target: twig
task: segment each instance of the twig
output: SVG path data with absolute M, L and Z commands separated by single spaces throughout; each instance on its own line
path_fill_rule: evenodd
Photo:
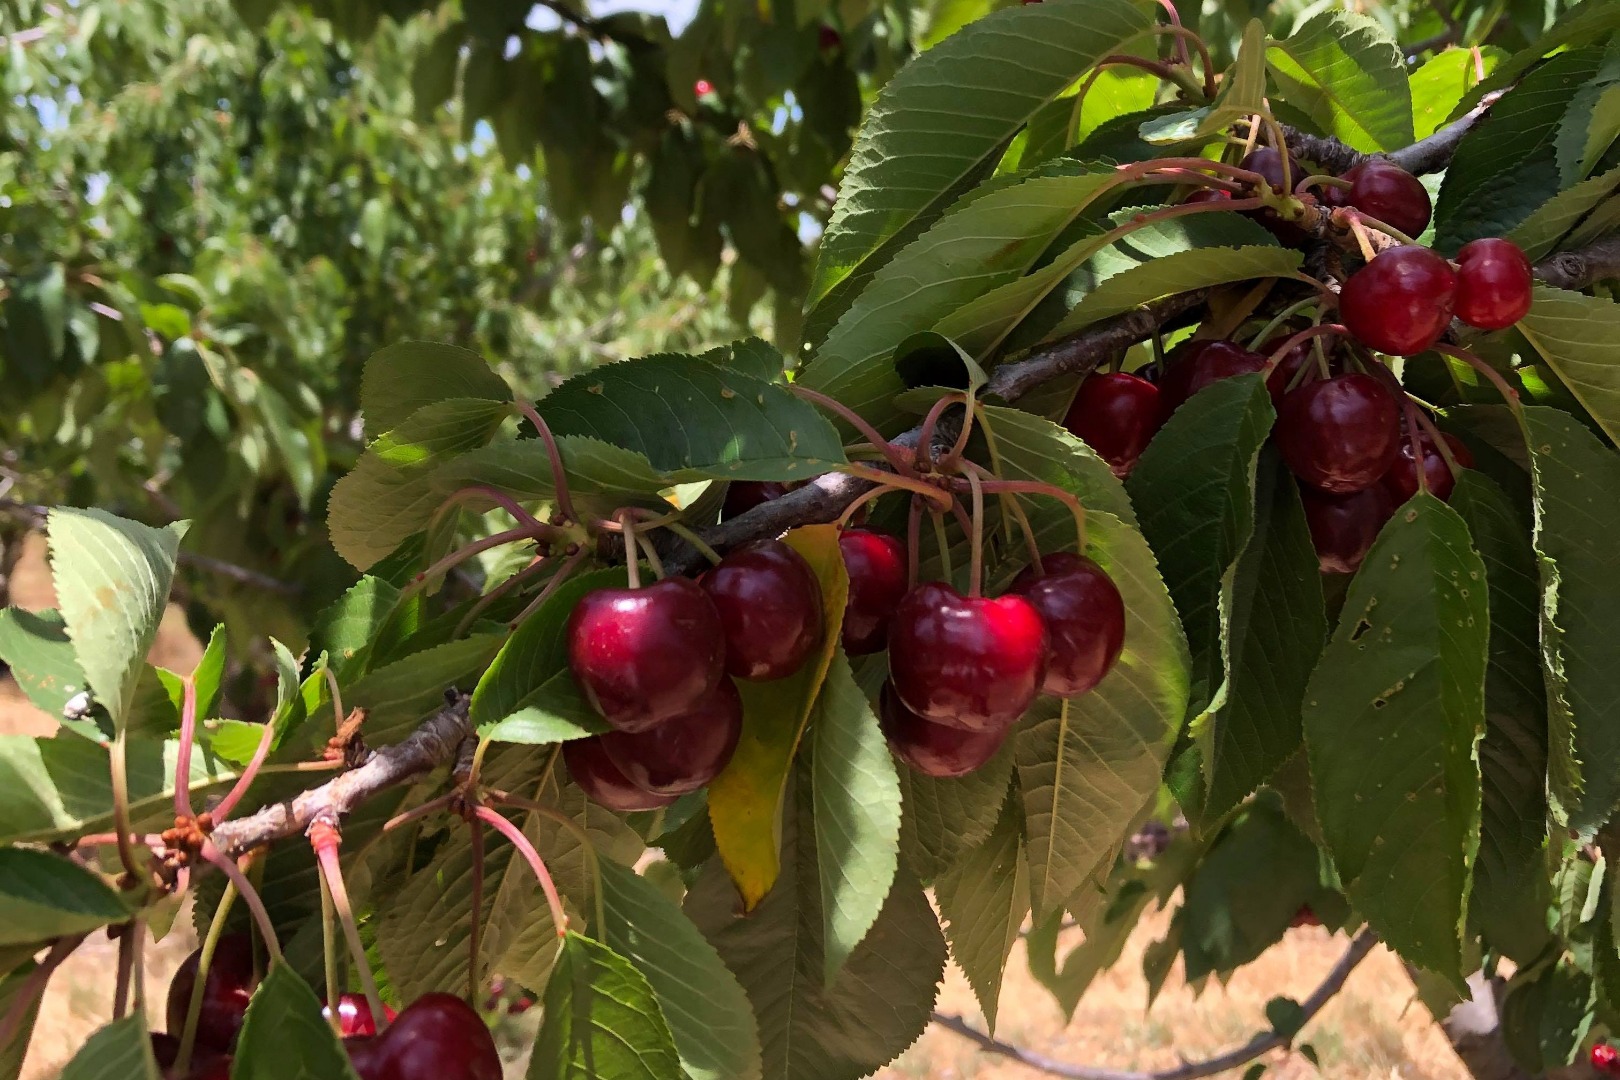
M 1489 93 L 1471 110 L 1457 120 L 1409 146 L 1382 155 L 1361 153 L 1332 137 L 1312 135 L 1282 124 L 1288 146 L 1296 156 L 1317 162 L 1335 173 L 1341 174 L 1371 157 L 1384 157 L 1414 175 L 1438 171 L 1448 163 L 1463 138 L 1487 112 L 1504 91 Z
M 1075 1065 L 1054 1059 L 997 1039 L 968 1024 L 962 1017 L 934 1012 L 931 1018 L 933 1022 L 976 1043 L 985 1051 L 1003 1056 L 1044 1072 L 1071 1080 L 1196 1080 L 1239 1067 L 1272 1050 L 1289 1046 L 1291 1039 L 1274 1031 L 1261 1032 L 1241 1046 L 1210 1059 L 1159 1071 L 1133 1071 Z M 1369 928 L 1357 935 L 1345 953 L 1301 1006 L 1301 1024 L 1309 1022 L 1343 986 L 1351 972 L 1370 952 L 1379 939 Z
M 1579 291 L 1601 280 L 1620 277 L 1620 235 L 1614 235 L 1584 248 L 1555 254 L 1547 257 L 1533 268 L 1534 275 L 1547 284 L 1558 288 Z

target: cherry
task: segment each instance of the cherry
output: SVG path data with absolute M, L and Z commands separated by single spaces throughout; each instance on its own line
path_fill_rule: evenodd
M 853 656 L 878 652 L 886 646 L 891 615 L 907 592 L 908 562 L 905 547 L 898 538 L 874 529 L 844 528 L 839 537 L 840 550 L 849 581 L 848 594 L 842 628 L 842 643 L 847 654 Z
M 1246 155 L 1240 164 L 1241 168 L 1260 174 L 1275 192 L 1282 193 L 1306 175 L 1296 158 L 1290 153 L 1287 158 L 1288 176 L 1284 177 L 1284 155 L 1273 147 L 1260 147 Z
M 1302 486 L 1301 492 L 1306 518 L 1322 573 L 1352 573 L 1358 568 L 1383 526 L 1393 514 L 1395 506 L 1383 485 L 1374 486 L 1346 495 L 1332 495 Z
M 231 1074 L 232 1058 L 227 1055 L 217 1055 L 201 1061 L 194 1065 L 188 1075 L 186 1080 L 230 1080 Z
M 1301 906 L 1292 918 L 1289 924 L 1290 928 L 1322 925 L 1321 920 L 1308 904 Z
M 376 1080 L 502 1080 L 502 1067 L 495 1041 L 480 1015 L 462 999 L 446 993 L 427 993 L 405 1008 L 381 1036 L 377 1037 L 370 1060 Z
M 732 680 L 724 677 L 714 693 L 691 711 L 669 719 L 646 731 L 637 733 L 613 732 L 601 736 L 602 747 L 619 771 L 634 787 L 663 796 L 676 796 L 700 789 L 720 774 L 737 746 L 742 727 L 743 704 Z
M 737 481 L 729 481 L 722 505 L 722 518 L 728 520 L 767 502 L 774 500 L 802 485 L 798 482 L 788 483 L 768 481 Z
M 892 684 L 886 682 L 880 694 L 879 711 L 880 726 L 893 753 L 915 771 L 936 778 L 956 778 L 976 770 L 993 757 L 1006 738 L 1006 729 L 994 728 L 987 731 L 971 731 L 926 720 L 907 708 L 894 691 Z
M 1402 435 L 1396 460 L 1381 480 L 1396 505 L 1404 503 L 1419 491 L 1417 470 L 1410 439 Z M 1422 465 L 1427 481 L 1429 493 L 1447 502 L 1456 485 L 1456 478 L 1447 466 L 1443 457 L 1427 433 L 1418 436 L 1422 452 Z M 1460 440 L 1448 433 L 1441 433 L 1459 468 L 1471 468 L 1475 464 L 1472 454 Z
M 241 1027 L 254 987 L 252 942 L 248 934 L 234 933 L 221 937 L 216 946 L 205 983 L 195 1037 L 196 1045 L 224 1052 L 230 1049 Z M 167 1025 L 171 1034 L 184 1030 L 201 956 L 200 948 L 188 956 L 176 971 L 168 990 L 166 1007 Z
M 1340 294 L 1340 319 L 1356 338 L 1374 349 L 1395 355 L 1410 356 L 1423 352 L 1438 340 L 1449 324 L 1457 294 L 1458 278 L 1448 262 L 1430 249 L 1410 244 L 1385 250 L 1347 280 Z
M 1023 596 L 964 597 L 948 584 L 933 581 L 917 587 L 900 602 L 889 630 L 890 675 L 899 699 L 922 718 L 971 730 L 1004 729 L 1026 710 L 1043 683 L 1049 648 L 1048 633 L 1036 609 Z
M 1185 204 L 1215 203 L 1229 200 L 1233 197 L 1230 192 L 1219 188 L 1206 188 L 1202 187 L 1195 190 L 1183 200 Z
M 823 626 L 821 585 L 803 556 L 783 542 L 771 538 L 738 547 L 703 575 L 701 584 L 714 603 L 724 629 L 727 672 L 735 677 L 758 681 L 780 679 L 798 669 L 821 642 Z
M 360 1080 L 389 1080 L 384 1073 L 380 1049 L 381 1041 L 378 1037 L 366 1035 L 344 1036 L 342 1042 L 345 1050 L 349 1057 L 351 1065 Z
M 1601 1072 L 1611 1075 L 1620 1075 L 1620 1051 L 1608 1043 L 1598 1043 L 1593 1046 L 1590 1052 L 1590 1062 L 1593 1068 Z
M 1332 209 L 1346 207 L 1352 205 L 1350 187 L 1330 184 L 1322 184 L 1315 189 L 1320 205 Z M 1345 177 L 1340 178 L 1349 178 L 1347 173 Z
M 1343 494 L 1360 490 L 1378 481 L 1394 463 L 1400 440 L 1400 409 L 1394 397 L 1379 380 L 1365 373 L 1351 373 L 1309 383 L 1284 396 L 1273 433 L 1284 463 L 1302 481 L 1322 491 Z
M 1531 309 L 1533 284 L 1531 264 L 1521 249 L 1511 241 L 1500 238 L 1485 238 L 1470 242 L 1460 249 L 1456 306 L 1456 315 L 1470 325 L 1487 330 L 1503 329 L 1519 321 Z
M 1411 237 L 1417 237 L 1428 227 L 1432 214 L 1432 202 L 1426 189 L 1416 177 L 1386 159 L 1371 158 L 1347 171 L 1342 178 L 1353 181 L 1347 197 L 1349 204 L 1371 217 Z
M 822 24 L 818 30 L 818 45 L 821 50 L 838 49 L 842 44 L 842 38 L 838 31 L 830 25 Z
M 1308 339 L 1294 346 L 1278 360 L 1267 377 L 1267 387 L 1274 405 L 1279 408 L 1291 386 L 1297 390 L 1315 377 L 1308 372 L 1297 385 L 1295 380 L 1303 366 L 1308 364 L 1315 366 L 1315 355 L 1312 341 Z M 1286 330 L 1261 346 L 1259 352 L 1268 358 L 1292 335 L 1292 331 Z M 1330 351 L 1326 353 L 1330 375 L 1339 373 L 1343 365 Z
M 671 804 L 675 797 L 655 794 L 639 788 L 625 776 L 609 755 L 603 743 L 605 736 L 592 736 L 563 742 L 562 756 L 571 777 L 591 800 L 604 807 L 620 812 L 654 810 Z
M 178 1057 L 180 1042 L 179 1037 L 160 1032 L 150 1032 L 149 1037 L 152 1052 L 155 1060 L 160 1069 L 167 1070 L 173 1066 Z
M 344 1036 L 373 1035 L 377 1034 L 377 1025 L 374 1016 L 364 995 L 355 993 L 342 993 L 339 999 L 338 1013 L 340 1034 Z M 392 1008 L 384 1003 L 383 1008 L 387 1022 L 392 1022 L 397 1014 Z M 323 1017 L 330 1017 L 330 1007 L 323 1007 L 322 1013 Z
M 1244 349 L 1234 342 L 1214 339 L 1201 339 L 1182 343 L 1172 350 L 1167 369 L 1159 381 L 1163 413 L 1166 417 L 1199 391 L 1219 380 L 1263 370 L 1268 358 Z
M 714 93 L 714 86 L 709 80 L 700 78 L 695 81 L 694 86 L 694 95 L 700 98 L 710 94 Z
M 723 624 L 712 600 L 699 584 L 685 577 L 669 577 L 640 589 L 604 588 L 583 596 L 571 614 L 568 626 L 570 669 L 590 704 L 617 730 L 640 731 L 689 709 L 713 692 L 725 668 Z
M 1050 655 L 1042 690 L 1058 697 L 1072 697 L 1093 689 L 1111 669 L 1120 655 L 1125 635 L 1125 605 L 1116 584 L 1096 562 L 1080 554 L 1060 552 L 1042 556 L 1040 573 L 1033 566 L 1023 569 L 1009 588 L 1028 599 L 1046 625 L 1050 639 Z
M 1064 426 L 1081 439 L 1109 464 L 1114 473 L 1122 478 L 1128 474 L 1162 423 L 1159 387 L 1133 374 L 1116 372 L 1089 376 L 1082 384 L 1064 420 Z

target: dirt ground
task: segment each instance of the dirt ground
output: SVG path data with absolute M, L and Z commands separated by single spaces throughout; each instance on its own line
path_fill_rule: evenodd
M 1067 1024 L 1048 993 L 1028 975 L 1021 946 L 1016 946 L 1003 988 L 997 1036 L 1048 1056 L 1077 1064 L 1132 1069 L 1167 1068 L 1235 1046 L 1265 1027 L 1264 1004 L 1279 993 L 1303 999 L 1338 958 L 1348 942 L 1319 928 L 1294 929 L 1284 943 L 1238 973 L 1226 987 L 1213 986 L 1197 998 L 1174 972 L 1152 1011 L 1145 1011 L 1146 987 L 1140 968 L 1141 951 L 1163 933 L 1167 918 L 1163 913 L 1143 921 L 1116 967 L 1098 979 Z M 1467 1074 L 1420 1003 L 1395 956 L 1381 946 L 1356 969 L 1344 988 L 1302 1035 L 1320 1054 L 1321 1073 L 1303 1057 L 1280 1052 L 1268 1058 L 1268 1077 L 1293 1080 L 1322 1075 L 1338 1080 L 1467 1080 Z M 76 1049 L 110 1014 L 115 946 L 99 937 L 85 944 L 58 972 L 46 996 L 22 1080 L 55 1078 Z M 1047 1074 L 983 1052 L 952 1032 L 932 1027 L 904 1056 L 877 1074 L 880 1080 L 1034 1080 Z M 162 992 L 177 965 L 194 944 L 184 912 L 169 937 L 147 949 L 150 1019 L 160 1027 Z M 37 610 L 53 602 L 42 542 L 31 544 L 11 579 L 12 602 Z M 202 651 L 176 609 L 169 610 L 152 659 L 175 670 L 190 671 Z M 54 720 L 31 707 L 13 682 L 0 679 L 0 732 L 50 733 Z M 938 1007 L 983 1025 L 970 988 L 954 965 L 948 972 Z M 515 1062 L 508 1075 L 521 1076 L 521 1064 Z

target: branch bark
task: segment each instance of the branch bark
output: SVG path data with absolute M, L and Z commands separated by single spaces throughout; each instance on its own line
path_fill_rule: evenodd
M 1384 157 L 1414 175 L 1438 171 L 1448 163 L 1465 135 L 1486 115 L 1502 92 L 1495 92 L 1486 95 L 1476 107 L 1457 120 L 1409 146 L 1384 154 L 1368 154 L 1355 150 L 1335 138 L 1308 134 L 1286 125 L 1282 125 L 1287 144 L 1295 155 L 1318 163 L 1338 175 L 1372 157 Z
M 1550 256 L 1534 267 L 1534 275 L 1547 284 L 1558 288 L 1579 291 L 1601 280 L 1620 277 L 1620 234 L 1599 241 L 1585 248 L 1558 253 Z

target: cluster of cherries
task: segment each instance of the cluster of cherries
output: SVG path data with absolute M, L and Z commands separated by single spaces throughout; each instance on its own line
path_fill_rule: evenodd
M 492 1034 L 478 1012 L 457 996 L 440 993 L 425 994 L 398 1013 L 384 1005 L 387 1025 L 381 1032 L 364 996 L 346 993 L 339 998 L 338 1021 L 343 1045 L 360 1080 L 502 1080 L 502 1065 Z M 234 1046 L 255 988 L 253 945 L 247 934 L 230 934 L 219 939 L 204 984 L 194 1039 L 194 1053 L 185 1080 L 229 1080 Z M 165 1077 L 174 1078 L 181 1038 L 195 988 L 201 955 L 200 950 L 187 957 L 170 983 L 166 1003 L 169 1032 L 150 1035 L 154 1055 Z
M 1196 392 L 1221 379 L 1263 371 L 1278 414 L 1274 434 L 1281 457 L 1299 481 L 1312 536 L 1323 572 L 1352 573 L 1397 507 L 1422 487 L 1446 500 L 1455 486 L 1455 469 L 1473 466 L 1470 452 L 1450 434 L 1437 440 L 1425 424 L 1413 437 L 1398 384 L 1370 357 L 1355 370 L 1305 339 L 1277 356 L 1294 332 L 1286 330 L 1253 351 L 1232 340 L 1193 339 L 1172 350 L 1162 369 L 1154 364 L 1135 374 L 1119 372 L 1093 375 L 1082 384 L 1064 424 L 1097 451 L 1121 477 L 1128 474 L 1167 417 Z M 1462 247 L 1456 267 L 1429 248 L 1406 243 L 1380 252 L 1346 280 L 1338 299 L 1339 320 L 1354 340 L 1382 353 L 1411 357 L 1436 345 L 1454 317 L 1486 331 L 1510 327 L 1530 310 L 1532 270 L 1523 252 L 1509 240 L 1487 237 Z M 1320 202 L 1331 207 L 1352 207 L 1366 219 L 1411 237 L 1427 228 L 1432 210 L 1428 193 L 1415 177 L 1384 159 L 1368 159 L 1322 190 Z M 1262 147 L 1242 162 L 1279 191 L 1283 190 L 1284 158 L 1278 151 Z M 1267 208 L 1253 215 L 1286 242 L 1303 241 L 1304 231 Z M 1192 201 L 1213 202 L 1231 198 L 1227 191 L 1206 189 L 1193 194 Z M 1304 173 L 1290 157 L 1287 172 L 1296 178 Z

